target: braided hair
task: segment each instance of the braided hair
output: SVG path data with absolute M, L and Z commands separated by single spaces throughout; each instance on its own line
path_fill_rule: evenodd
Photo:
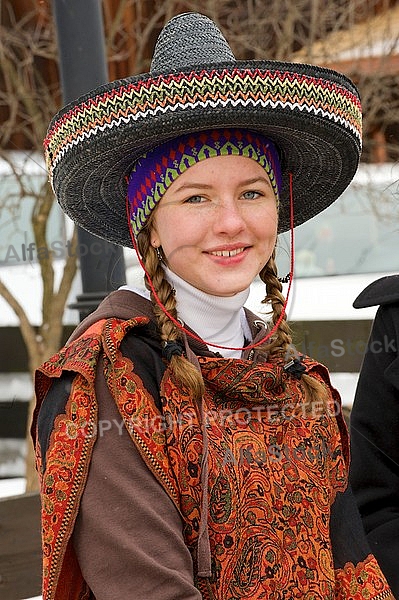
M 163 269 L 155 248 L 150 244 L 150 227 L 146 226 L 137 236 L 137 243 L 139 251 L 144 261 L 144 265 L 156 291 L 159 299 L 168 312 L 177 320 L 176 300 L 173 288 L 167 280 Z M 170 357 L 169 364 L 170 368 L 176 379 L 192 393 L 194 398 L 199 399 L 204 395 L 204 383 L 200 371 L 188 360 L 182 355 L 178 354 L 174 354 Z M 162 344 L 165 345 L 169 342 L 180 341 L 182 337 L 181 331 L 169 318 L 160 307 L 156 301 L 146 278 L 145 284 L 150 293 L 152 303 L 154 312 L 157 322 Z
M 284 307 L 285 299 L 282 293 L 282 284 L 278 278 L 274 250 L 270 258 L 259 274 L 260 279 L 265 283 L 266 289 L 266 296 L 262 302 L 271 305 L 272 311 L 271 319 L 272 325 L 276 325 L 280 318 Z M 298 353 L 293 344 L 292 331 L 286 319 L 285 313 L 275 333 L 270 341 L 261 346 L 262 351 L 267 353 L 270 358 L 276 357 L 286 363 Z M 324 383 L 310 375 L 302 374 L 301 378 L 304 394 L 304 406 L 306 415 L 313 412 L 314 408 L 320 405 L 325 409 L 328 402 L 328 393 Z

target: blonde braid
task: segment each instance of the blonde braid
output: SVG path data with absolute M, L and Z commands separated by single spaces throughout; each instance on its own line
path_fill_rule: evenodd
M 165 309 L 177 320 L 176 300 L 174 290 L 165 277 L 165 273 L 160 262 L 155 249 L 150 242 L 150 228 L 146 227 L 137 235 L 137 241 L 139 252 L 143 258 L 145 267 L 149 275 L 158 296 Z M 195 399 L 200 399 L 204 392 L 204 383 L 201 374 L 195 366 L 182 355 L 173 355 L 169 361 L 169 365 L 174 375 L 192 394 Z M 145 285 L 150 292 L 153 308 L 162 342 L 166 343 L 172 341 L 181 340 L 181 334 L 178 328 L 169 318 L 160 307 L 154 298 L 153 293 L 146 278 Z
M 266 285 L 266 296 L 262 303 L 270 303 L 272 308 L 272 324 L 276 325 L 281 316 L 285 300 L 282 291 L 282 285 L 277 276 L 277 269 L 275 261 L 275 250 L 269 260 L 261 271 L 259 275 L 261 279 Z M 285 363 L 297 354 L 292 339 L 292 332 L 285 315 L 279 325 L 271 341 L 261 348 L 272 356 L 277 356 L 283 359 Z M 321 402 L 322 410 L 326 410 L 328 403 L 328 392 L 325 386 L 322 382 L 304 373 L 301 378 L 305 395 L 305 410 L 306 414 L 310 414 Z
M 277 276 L 277 267 L 275 261 L 275 249 L 269 260 L 260 272 L 259 276 L 266 286 L 266 297 L 262 302 L 266 304 L 270 303 L 272 310 L 272 324 L 276 325 L 281 316 L 283 310 L 285 299 L 282 293 L 282 285 Z M 288 361 L 292 353 L 292 333 L 290 328 L 284 315 L 271 341 L 262 348 L 272 355 L 277 355 Z

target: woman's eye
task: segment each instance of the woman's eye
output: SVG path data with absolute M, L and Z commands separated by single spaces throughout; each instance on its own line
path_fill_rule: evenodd
M 186 203 L 198 204 L 204 201 L 204 199 L 202 196 L 198 195 L 194 195 L 186 199 L 185 202 Z
M 261 192 L 257 191 L 247 191 L 243 193 L 243 197 L 246 199 L 256 199 L 262 196 L 263 195 Z

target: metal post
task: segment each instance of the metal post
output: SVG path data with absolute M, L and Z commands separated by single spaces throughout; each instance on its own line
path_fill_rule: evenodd
M 53 9 L 58 41 L 60 75 L 64 104 L 108 81 L 101 0 L 53 0 Z M 94 310 L 107 293 L 125 283 L 125 266 L 122 248 L 92 235 L 78 227 L 78 239 L 80 251 L 80 264 L 83 293 L 77 297 L 77 302 L 70 307 L 78 309 L 81 319 Z M 96 253 L 90 252 L 92 247 L 96 247 Z

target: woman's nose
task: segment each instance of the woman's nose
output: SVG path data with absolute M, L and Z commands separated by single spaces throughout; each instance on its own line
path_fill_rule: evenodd
M 214 228 L 219 232 L 231 235 L 240 231 L 245 227 L 245 223 L 241 209 L 235 201 L 224 201 L 217 204 L 217 209 L 215 212 Z

